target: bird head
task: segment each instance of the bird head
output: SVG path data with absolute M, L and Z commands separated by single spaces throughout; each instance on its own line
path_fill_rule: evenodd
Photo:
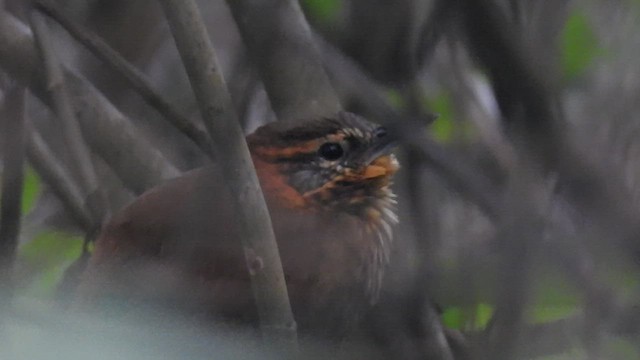
M 256 166 L 264 189 L 277 192 L 295 206 L 310 209 L 346 212 L 378 222 L 395 223 L 397 219 L 394 213 L 395 197 L 390 188 L 392 177 L 399 167 L 396 158 L 391 152 L 394 145 L 385 129 L 351 113 L 341 112 L 335 116 L 306 122 L 293 126 L 277 122 L 265 125 L 249 136 L 248 141 L 255 162 L 261 164 Z M 260 172 L 270 172 L 273 180 Z

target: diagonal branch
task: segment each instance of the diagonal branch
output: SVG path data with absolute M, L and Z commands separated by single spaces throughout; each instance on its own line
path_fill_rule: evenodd
M 70 18 L 49 1 L 36 1 L 36 9 L 51 17 L 77 40 L 114 71 L 122 76 L 134 90 L 138 92 L 144 100 L 161 114 L 177 129 L 188 137 L 204 152 L 211 157 L 213 157 L 211 140 L 206 132 L 189 119 L 181 114 L 173 105 L 155 90 L 145 75 L 125 59 L 99 37 Z
M 41 14 L 32 11 L 31 22 L 36 42 L 39 47 L 46 73 L 49 93 L 53 108 L 60 123 L 65 143 L 68 147 L 71 158 L 79 173 L 79 180 L 85 194 L 88 194 L 86 204 L 94 220 L 94 227 L 99 228 L 107 216 L 108 208 L 106 194 L 100 187 L 91 158 L 90 152 L 84 139 L 70 101 L 61 66 L 57 58 L 45 19 Z
M 77 113 L 82 132 L 92 150 L 102 157 L 130 189 L 140 193 L 152 187 L 164 179 L 175 177 L 181 173 L 165 159 L 163 155 L 144 139 L 122 113 L 115 108 L 110 102 L 83 77 L 65 69 L 64 72 L 70 96 Z M 38 58 L 33 39 L 26 26 L 14 17 L 5 12 L 0 14 L 0 66 L 18 81 L 29 86 L 30 90 L 46 103 L 49 102 L 45 78 L 38 66 Z
M 88 212 L 84 205 L 84 201 L 79 189 L 75 183 L 69 176 L 63 165 L 59 161 L 37 131 L 33 128 L 30 132 L 27 153 L 29 161 L 37 173 L 52 190 L 61 201 L 65 208 L 78 225 L 88 232 L 93 228 L 94 224 L 91 216 Z
M 223 78 L 220 72 L 215 52 L 211 44 L 197 6 L 193 0 L 161 0 L 163 8 L 201 110 L 203 118 L 218 153 L 225 154 L 219 160 L 230 191 L 235 200 L 231 206 L 240 224 L 241 236 L 251 276 L 251 282 L 260 320 L 260 324 L 265 338 L 282 343 L 288 351 L 296 348 L 296 325 L 289 302 L 282 266 L 269 215 L 244 137 Z M 259 263 L 263 266 L 256 268 L 255 263 Z

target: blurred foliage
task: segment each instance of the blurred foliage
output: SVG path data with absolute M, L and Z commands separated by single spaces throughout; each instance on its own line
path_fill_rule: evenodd
M 43 297 L 50 297 L 54 294 L 57 283 L 61 280 L 65 270 L 70 264 L 80 256 L 82 249 L 83 239 L 78 236 L 74 236 L 66 233 L 51 231 L 44 231 L 29 241 L 21 245 L 19 249 L 18 255 L 20 262 L 23 266 L 30 274 L 29 284 L 23 289 L 24 295 Z
M 583 12 L 576 10 L 570 14 L 561 33 L 562 49 L 562 67 L 564 76 L 568 80 L 572 80 L 579 77 L 585 73 L 585 72 L 593 62 L 594 58 L 602 53 L 597 40 L 596 35 L 587 17 Z
M 24 175 L 23 190 L 21 207 L 23 215 L 30 212 L 34 205 L 40 192 L 40 180 L 36 172 L 31 168 L 27 167 Z
M 342 0 L 302 0 L 301 3 L 307 14 L 311 17 L 316 21 L 321 23 L 327 25 L 331 24 L 337 21 L 339 15 L 342 8 Z
M 455 329 L 463 329 L 467 330 L 472 329 L 477 330 L 485 328 L 488 324 L 494 311 L 493 306 L 485 303 L 477 303 L 470 314 L 466 309 L 459 307 L 449 307 L 443 312 L 442 317 L 445 326 Z
M 543 323 L 562 319 L 575 314 L 579 309 L 580 301 L 576 289 L 572 288 L 568 282 L 554 274 L 543 270 L 540 274 L 535 276 L 537 280 L 533 290 L 534 294 L 531 305 L 526 315 L 527 321 L 531 323 Z
M 455 133 L 454 112 L 451 96 L 447 92 L 443 92 L 431 100 L 427 99 L 425 104 L 434 111 L 438 117 L 431 126 L 431 131 L 434 138 L 438 141 L 445 143 L 451 141 Z
M 618 338 L 611 337 L 606 339 L 605 346 L 606 349 L 605 353 L 611 354 L 613 359 L 640 359 L 640 351 L 637 346 L 637 344 Z
M 455 116 L 455 109 L 451 95 L 447 91 L 443 91 L 433 97 L 423 97 L 420 111 L 424 113 L 434 113 L 436 119 L 429 126 L 430 132 L 434 139 L 441 143 L 449 143 L 456 139 L 461 139 L 465 140 L 470 138 L 473 133 L 473 127 L 471 123 L 458 121 Z M 387 90 L 387 98 L 393 107 L 399 110 L 407 110 L 407 101 L 399 91 L 394 89 Z
M 22 214 L 26 214 L 31 211 L 36 201 L 40 191 L 40 180 L 38 176 L 32 168 L 26 167 L 24 174 L 23 189 L 22 197 L 21 202 L 21 210 Z
M 405 99 L 399 91 L 394 89 L 391 89 L 387 91 L 387 98 L 392 106 L 398 110 L 402 110 L 406 109 L 406 103 Z
M 586 359 L 587 357 L 586 353 L 582 350 L 578 348 L 574 348 L 570 350 L 572 351 L 567 351 L 563 353 L 559 354 L 546 356 L 538 358 L 540 360 L 569 360 L 582 359 Z
M 449 143 L 455 140 L 461 140 L 465 141 L 471 139 L 474 133 L 473 123 L 466 121 L 461 121 L 456 117 L 455 108 L 452 97 L 448 92 L 444 91 L 432 98 L 425 98 L 424 103 L 425 111 L 433 111 L 437 117 L 434 122 L 430 125 L 431 133 L 435 140 L 442 143 Z

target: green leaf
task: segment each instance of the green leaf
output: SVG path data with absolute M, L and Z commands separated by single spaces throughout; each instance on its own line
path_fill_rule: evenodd
M 475 319 L 475 328 L 484 329 L 488 324 L 493 314 L 494 310 L 492 306 L 484 303 L 477 304 Z
M 40 190 L 40 180 L 38 176 L 32 168 L 26 167 L 24 174 L 23 185 L 23 189 L 21 201 L 21 213 L 25 214 L 32 210 Z M 2 178 L 0 175 L 0 185 Z
M 39 194 L 40 190 L 40 180 L 37 174 L 31 167 L 27 167 L 24 175 L 23 188 L 21 208 L 22 210 L 22 214 L 26 214 L 31 211 Z
M 334 23 L 338 18 L 338 16 L 342 7 L 342 0 L 303 0 L 302 5 L 310 16 L 321 23 L 328 24 Z
M 459 307 L 450 307 L 445 309 L 441 317 L 443 322 L 446 327 L 456 329 L 462 329 L 468 326 L 471 320 L 469 317 L 473 317 L 473 324 L 470 324 L 473 329 L 482 329 L 487 326 L 493 314 L 493 308 L 491 305 L 484 303 L 478 303 L 475 308 L 474 313 L 470 315 L 465 313 L 465 311 Z
M 441 317 L 443 322 L 446 327 L 454 329 L 462 329 L 464 325 L 464 319 L 462 311 L 459 307 L 450 307 L 445 309 Z
M 538 324 L 562 319 L 570 316 L 578 312 L 578 308 L 576 304 L 544 304 L 535 306 L 529 313 L 528 317 L 530 318 L 533 323 L 538 323 Z
M 585 14 L 579 11 L 575 11 L 568 17 L 561 35 L 562 43 L 562 63 L 564 75 L 568 79 L 575 79 L 584 73 L 592 63 L 595 57 L 603 52 L 598 46 L 597 38 Z

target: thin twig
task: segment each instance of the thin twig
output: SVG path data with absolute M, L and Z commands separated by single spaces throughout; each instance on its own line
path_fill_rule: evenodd
M 88 144 L 114 171 L 130 189 L 139 194 L 166 179 L 178 176 L 181 172 L 167 161 L 165 157 L 146 140 L 123 114 L 119 111 L 97 90 L 83 77 L 65 69 L 64 73 L 70 96 L 76 109 L 82 132 Z M 0 13 L 0 66 L 19 82 L 29 85 L 30 90 L 47 104 L 49 99 L 45 77 L 38 65 L 38 57 L 33 39 L 26 26 L 14 17 L 6 13 Z
M 334 115 L 340 110 L 341 106 L 323 68 L 320 55 L 315 46 L 309 27 L 297 1 L 293 0 L 264 1 L 228 0 L 227 3 L 231 10 L 252 60 L 257 65 L 273 108 L 279 120 L 288 122 Z
M 36 42 L 40 50 L 48 82 L 48 88 L 53 108 L 60 123 L 65 144 L 67 145 L 72 162 L 79 174 L 79 182 L 86 197 L 86 204 L 89 211 L 93 216 L 95 227 L 99 228 L 108 215 L 108 208 L 106 194 L 99 184 L 89 150 L 82 134 L 76 117 L 71 104 L 61 66 L 55 53 L 54 44 L 44 16 L 36 12 L 31 12 L 31 23 Z
M 161 0 L 163 7 L 202 113 L 203 118 L 217 151 L 226 155 L 219 160 L 230 191 L 235 200 L 231 206 L 240 224 L 241 236 L 252 278 L 252 286 L 260 320 L 260 324 L 265 337 L 283 344 L 287 350 L 293 351 L 296 346 L 296 327 L 290 306 L 280 258 L 268 211 L 248 149 L 215 55 L 199 11 L 193 0 Z M 263 266 L 256 268 L 255 263 L 259 263 Z
M 121 74 L 131 87 L 140 94 L 143 99 L 161 114 L 176 128 L 192 140 L 204 153 L 213 158 L 212 146 L 211 141 L 207 133 L 188 118 L 182 115 L 173 105 L 154 89 L 147 77 L 112 48 L 102 39 L 83 26 L 75 22 L 49 1 L 36 1 L 35 5 L 36 9 L 49 16 L 62 26 L 65 30 L 88 49 L 115 72 Z
M 0 300 L 1 310 L 6 309 L 10 301 L 14 285 L 13 270 L 20 229 L 22 192 L 24 174 L 23 170 L 25 146 L 25 127 L 24 123 L 25 91 L 23 87 L 14 86 L 5 98 L 3 142 L 2 153 L 3 163 L 0 211 Z M 2 310 L 2 316 L 6 315 Z

